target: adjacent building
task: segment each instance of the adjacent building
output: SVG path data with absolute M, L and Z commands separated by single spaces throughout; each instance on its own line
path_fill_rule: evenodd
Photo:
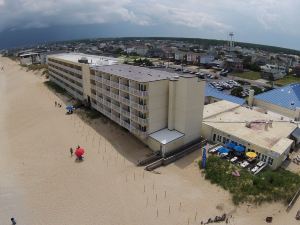
M 86 103 L 113 121 L 126 129 L 155 151 L 161 150 L 164 153 L 177 149 L 199 139 L 202 122 L 205 82 L 199 79 L 194 75 L 180 75 L 143 67 L 139 67 L 122 64 L 118 64 L 116 60 L 112 58 L 98 57 L 80 54 L 62 54 L 49 56 L 48 60 L 50 80 L 67 90 L 73 97 Z
M 254 105 L 264 109 L 268 111 L 272 111 L 288 117 L 295 120 L 300 121 L 300 83 L 293 83 L 295 84 L 291 84 L 278 88 L 272 90 L 255 96 L 254 99 Z
M 22 65 L 26 65 L 39 64 L 41 62 L 40 55 L 39 53 L 32 52 L 29 52 L 22 54 L 18 57 L 20 57 L 20 64 Z
M 223 100 L 204 106 L 203 121 L 201 133 L 205 138 L 215 143 L 225 144 L 229 142 L 233 142 L 244 147 L 248 151 L 256 152 L 259 159 L 269 164 L 272 169 L 278 168 L 287 157 L 289 153 L 299 142 L 299 129 L 296 124 L 287 119 L 283 119 L 280 115 L 263 113 Z

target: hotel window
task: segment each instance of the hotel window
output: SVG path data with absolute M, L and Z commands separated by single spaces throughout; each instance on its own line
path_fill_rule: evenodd
M 216 139 L 216 134 L 213 134 L 213 140 L 215 143 Z
M 272 159 L 274 158 L 269 157 L 268 160 L 268 164 L 271 165 L 272 165 L 274 160 Z
M 227 143 L 226 142 L 226 137 L 223 137 L 223 144 Z

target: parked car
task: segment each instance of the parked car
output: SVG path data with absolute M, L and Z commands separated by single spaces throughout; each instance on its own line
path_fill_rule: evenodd
M 211 153 L 215 153 L 223 146 L 218 146 L 214 148 L 209 150 L 208 152 Z
M 238 161 L 238 157 L 234 157 L 230 160 L 232 164 L 233 163 L 234 163 Z
M 265 162 L 261 161 L 256 164 L 258 165 L 256 166 L 261 167 L 265 165 Z
M 260 167 L 256 166 L 252 168 L 251 171 L 253 173 L 257 172 L 259 168 Z
M 249 162 L 245 160 L 246 161 L 244 161 L 239 165 L 243 168 L 244 168 L 248 167 L 250 163 Z

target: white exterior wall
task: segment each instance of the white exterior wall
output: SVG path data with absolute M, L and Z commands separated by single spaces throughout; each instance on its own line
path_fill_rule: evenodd
M 266 102 L 265 101 L 254 98 L 254 106 L 257 106 L 270 111 L 276 112 L 282 115 L 289 117 L 293 119 L 295 119 L 295 110 L 292 110 L 285 108 Z
M 203 116 L 204 100 L 205 81 L 199 80 L 195 77 L 189 78 L 184 78 L 180 77 L 176 84 L 175 110 L 175 129 L 180 132 L 185 134 L 184 139 L 185 144 L 190 142 L 200 137 L 201 135 L 201 128 Z
M 148 98 L 148 102 L 149 122 L 149 127 L 148 132 L 149 134 L 167 127 L 168 115 L 168 80 L 161 80 L 159 81 L 149 82 L 148 84 L 149 89 L 148 90 L 149 95 Z
M 218 130 L 204 123 L 203 123 L 201 131 L 202 136 L 208 140 L 213 142 L 213 136 L 214 134 L 219 135 L 228 139 L 232 141 L 234 141 L 245 146 L 247 150 L 254 150 L 254 151 L 272 158 L 273 159 L 273 163 L 271 167 L 273 169 L 277 169 L 282 163 L 286 158 L 291 148 L 291 146 L 290 146 L 285 150 L 283 154 L 279 155 L 278 157 L 274 157 L 271 150 L 264 148 L 253 143 L 249 143 L 248 141 L 240 139 L 239 138 L 226 133 Z M 215 143 L 225 144 L 223 142 L 223 137 L 219 142 L 216 137 Z

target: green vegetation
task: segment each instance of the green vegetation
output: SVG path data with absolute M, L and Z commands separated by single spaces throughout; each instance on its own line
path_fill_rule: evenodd
M 284 169 L 279 169 L 275 171 L 267 170 L 261 172 L 255 176 L 250 173 L 245 169 L 240 168 L 235 164 L 233 164 L 216 156 L 209 156 L 207 160 L 206 169 L 202 171 L 205 175 L 205 179 L 211 180 L 211 183 L 216 184 L 229 191 L 232 195 L 233 203 L 237 205 L 241 203 L 249 202 L 250 203 L 260 204 L 264 202 L 280 201 L 284 203 L 288 203 L 299 188 L 300 186 L 300 176 Z M 235 171 L 239 171 L 241 177 L 236 177 L 231 174 Z M 201 169 L 201 162 L 198 163 Z
M 260 79 L 261 77 L 259 72 L 252 71 L 248 71 L 246 72 L 238 73 L 234 73 L 230 74 L 230 75 L 238 77 L 245 79 L 254 80 Z
M 134 59 L 133 64 L 136 66 L 142 66 L 140 65 L 149 66 L 153 66 L 153 64 L 150 60 L 146 58 L 142 59 L 141 58 L 139 59 Z
M 293 83 L 298 83 L 296 82 L 300 83 L 300 77 L 297 77 L 292 75 L 288 75 L 283 78 L 275 81 L 274 80 L 274 84 L 280 86 L 282 86 Z
M 50 89 L 56 92 L 57 93 L 61 94 L 65 94 L 67 93 L 65 89 L 62 88 L 53 82 L 51 81 L 45 81 L 44 84 L 46 86 Z
M 255 90 L 254 91 L 254 95 L 259 95 L 257 94 L 263 93 L 263 90 L 260 88 L 256 86 L 251 86 L 251 89 Z
M 243 88 L 244 87 L 237 87 L 231 90 L 231 95 L 238 97 L 244 97 L 242 96 Z

